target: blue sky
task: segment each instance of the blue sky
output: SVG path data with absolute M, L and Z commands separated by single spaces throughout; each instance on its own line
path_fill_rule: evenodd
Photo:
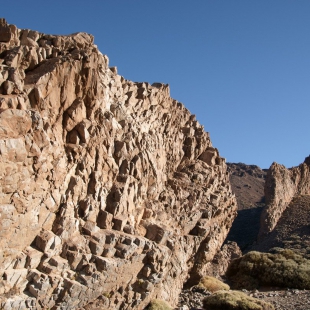
M 10 23 L 20 28 L 28 28 L 51 34 L 69 34 L 74 32 L 83 31 L 93 34 L 101 52 L 108 55 L 111 66 L 118 66 L 118 72 L 126 78 L 135 81 L 160 82 L 169 83 L 172 97 L 180 101 L 194 114 L 210 134 L 213 145 L 219 149 L 221 155 L 231 162 L 241 162 L 258 165 L 263 168 L 268 168 L 274 160 L 288 167 L 299 165 L 310 152 L 310 146 L 308 142 L 310 131 L 310 0 L 304 0 L 186 0 L 161 0 L 153 1 L 143 0 L 57 1 L 47 2 L 28 0 L 27 2 L 7 1 L 1 4 L 1 15 Z

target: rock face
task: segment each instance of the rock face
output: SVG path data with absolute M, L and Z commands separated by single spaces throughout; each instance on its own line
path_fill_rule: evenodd
M 225 275 L 229 265 L 231 261 L 242 256 L 242 253 L 239 247 L 236 242 L 231 242 L 229 241 L 222 246 L 221 251 L 218 252 L 214 257 L 212 262 L 208 262 L 207 265 L 207 274 L 216 278 L 225 278 Z
M 282 165 L 275 163 L 272 164 L 267 173 L 265 185 L 265 192 L 266 208 L 263 210 L 261 218 L 261 226 L 259 236 L 261 240 L 274 229 L 283 213 L 294 198 L 301 195 L 310 195 L 310 157 L 307 157 L 303 163 L 297 167 L 290 168 L 289 170 Z
M 21 30 L 1 19 L 0 24 L 0 215 L 0 304 L 4 309 L 71 309 L 100 307 L 104 309 L 143 309 L 152 298 L 161 298 L 175 305 L 183 284 L 189 277 L 204 273 L 204 263 L 211 261 L 226 237 L 236 213 L 236 202 L 230 188 L 225 161 L 212 145 L 208 134 L 183 105 L 170 97 L 168 86 L 163 84 L 134 83 L 117 74 L 116 68 L 108 68 L 108 58 L 99 52 L 91 35 L 84 33 L 62 36 L 46 35 L 32 30 Z

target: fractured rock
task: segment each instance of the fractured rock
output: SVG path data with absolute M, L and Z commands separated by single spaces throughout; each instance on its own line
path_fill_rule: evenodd
M 0 270 L 22 270 L 30 268 L 20 287 L 26 286 L 28 295 L 13 294 L 14 301 L 4 300 L 0 293 L 0 306 L 6 308 L 15 303 L 21 308 L 28 303 L 38 310 L 51 308 L 60 309 L 144 309 L 152 298 L 162 298 L 174 305 L 186 279 L 202 276 L 206 270 L 202 267 L 212 260 L 224 241 L 236 213 L 236 201 L 230 187 L 225 161 L 212 145 L 209 135 L 183 105 L 170 97 L 169 85 L 132 82 L 119 75 L 116 69 L 110 69 L 107 56 L 101 54 L 93 43 L 93 36 L 83 33 L 61 36 L 49 35 L 30 30 L 20 30 L 0 19 L 0 53 L 3 57 L 0 75 L 1 88 L 0 105 Z M 15 278 L 4 280 L 8 289 Z
M 52 232 L 50 231 L 42 231 L 36 238 L 36 239 L 35 243 L 37 247 L 49 257 L 59 254 L 61 251 L 61 239 Z
M 304 195 L 310 195 L 310 157 L 307 157 L 303 163 L 296 167 L 288 169 L 282 165 L 275 163 L 273 163 L 267 172 L 265 186 L 265 191 L 266 207 L 263 209 L 261 217 L 261 225 L 259 235 L 260 240 L 261 240 L 274 229 L 281 216 L 295 196 Z

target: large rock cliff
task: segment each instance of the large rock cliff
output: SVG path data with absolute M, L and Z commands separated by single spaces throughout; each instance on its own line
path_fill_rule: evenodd
M 211 260 L 223 243 L 236 213 L 236 202 L 230 188 L 225 161 L 212 145 L 208 134 L 183 105 L 170 97 L 168 85 L 131 82 L 118 75 L 116 68 L 108 68 L 108 58 L 100 53 L 93 43 L 93 37 L 85 33 L 78 33 L 67 36 L 46 35 L 32 30 L 20 30 L 0 19 L 0 237 L 0 305 L 6 309 L 71 309 L 100 307 L 104 309 L 143 309 L 151 298 L 161 298 L 175 304 L 184 281 L 204 273 L 205 263 Z
M 265 192 L 266 208 L 263 210 L 261 218 L 261 226 L 259 236 L 260 241 L 274 229 L 286 209 L 293 200 L 293 199 L 303 195 L 310 195 L 310 157 L 307 157 L 303 163 L 296 167 L 288 169 L 284 166 L 276 163 L 273 163 L 267 172 L 265 186 Z

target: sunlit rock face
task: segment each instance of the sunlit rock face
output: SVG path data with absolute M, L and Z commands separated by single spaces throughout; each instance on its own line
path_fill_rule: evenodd
M 117 74 L 116 68 L 109 68 L 107 57 L 101 54 L 93 43 L 93 37 L 85 32 L 66 36 L 46 35 L 32 30 L 21 30 L 1 19 L 0 24 L 0 267 L 0 305 L 6 309 L 77 309 L 83 307 L 87 309 L 143 309 L 152 298 L 162 298 L 174 304 L 183 285 L 190 275 L 194 277 L 204 273 L 205 262 L 211 261 L 225 239 L 236 213 L 236 201 L 231 192 L 225 161 L 212 145 L 208 134 L 183 105 L 170 97 L 168 85 L 131 82 Z
M 303 163 L 296 167 L 288 169 L 284 166 L 274 162 L 267 172 L 265 186 L 266 208 L 263 210 L 261 219 L 260 240 L 263 240 L 276 226 L 282 215 L 294 198 L 297 198 L 302 195 L 310 195 L 310 157 L 307 157 Z

